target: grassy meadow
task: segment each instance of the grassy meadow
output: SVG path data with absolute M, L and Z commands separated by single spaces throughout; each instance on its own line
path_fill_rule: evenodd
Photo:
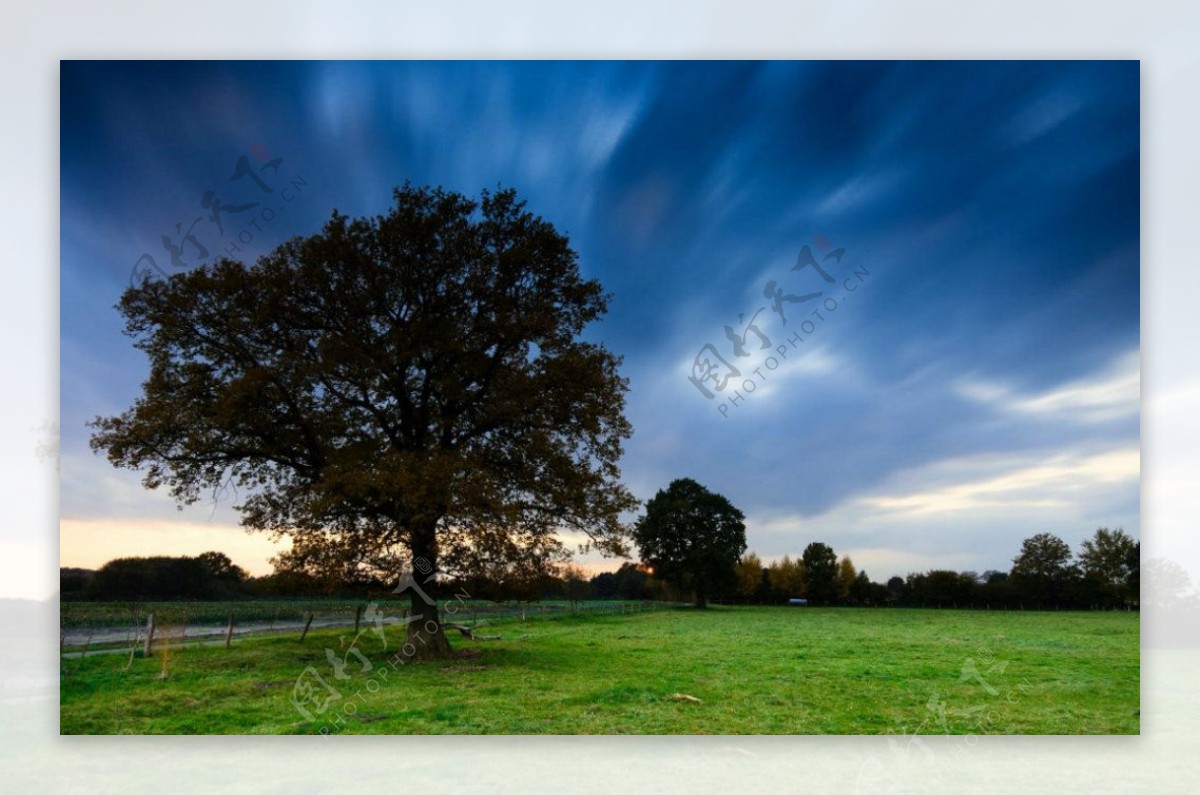
M 62 660 L 60 727 L 62 734 L 445 734 L 946 734 L 1139 734 L 1139 626 L 1137 613 L 1029 612 L 830 608 L 714 607 L 706 611 L 670 609 L 627 614 L 565 615 L 488 626 L 501 639 L 472 642 L 453 634 L 456 660 L 414 663 L 399 654 L 400 630 L 389 628 L 383 639 L 368 627 L 351 649 L 351 629 L 314 630 L 302 644 L 294 634 L 245 639 L 228 649 L 215 645 L 160 649 L 152 658 L 104 653 Z M 339 679 L 329 658 L 345 660 Z M 292 702 L 297 692 L 307 717 Z

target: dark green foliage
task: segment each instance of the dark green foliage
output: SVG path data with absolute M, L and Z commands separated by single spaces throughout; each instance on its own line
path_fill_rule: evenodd
M 116 559 L 107 563 L 97 571 L 85 590 L 88 597 L 101 600 L 195 599 L 227 599 L 239 595 L 241 586 L 246 577 L 245 573 L 221 553 L 209 552 L 197 557 L 136 557 Z
M 744 515 L 724 497 L 710 491 L 693 480 L 685 478 L 675 480 L 647 503 L 645 515 L 635 525 L 633 534 L 643 561 L 651 566 L 655 575 L 680 588 L 694 593 L 696 606 L 703 608 L 711 596 L 733 591 L 736 586 L 735 566 L 746 547 Z
M 802 557 L 808 580 L 808 597 L 811 603 L 827 605 L 836 603 L 837 596 L 838 559 L 832 548 L 822 542 L 813 542 L 806 547 Z
M 1092 537 L 1083 541 L 1079 557 L 1081 571 L 1088 586 L 1093 589 L 1097 598 L 1107 606 L 1122 606 L 1137 600 L 1137 591 L 1131 587 L 1138 576 L 1140 545 L 1119 529 L 1113 531 L 1106 528 L 1098 528 Z
M 1055 607 L 1065 602 L 1071 587 L 1079 572 L 1072 562 L 1072 553 L 1065 541 L 1049 533 L 1042 533 L 1024 540 L 1020 554 L 1015 558 L 1011 576 L 1014 586 L 1039 607 Z

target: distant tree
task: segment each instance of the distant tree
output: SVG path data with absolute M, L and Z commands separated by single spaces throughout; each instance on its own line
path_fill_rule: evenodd
M 200 554 L 196 557 L 213 578 L 238 582 L 245 579 L 246 575 L 245 571 L 235 565 L 229 557 L 223 553 L 215 551 L 211 551 Z
M 633 562 L 626 562 L 621 565 L 616 573 L 617 591 L 616 595 L 622 599 L 631 600 L 641 600 L 654 598 L 652 579 L 650 571 L 647 567 Z
M 201 563 L 209 574 L 215 595 L 224 598 L 232 598 L 240 594 L 248 577 L 246 571 L 234 564 L 230 558 L 223 553 L 214 551 L 199 554 L 196 559 Z
M 724 497 L 708 490 L 692 479 L 676 479 L 647 503 L 645 513 L 634 526 L 633 535 L 643 561 L 652 566 L 657 576 L 681 588 L 694 592 L 696 608 L 704 609 L 711 595 L 736 586 L 735 566 L 746 547 L 744 515 Z
M 214 580 L 202 561 L 192 557 L 155 556 L 120 558 L 109 561 L 96 572 L 89 591 L 100 600 L 158 600 L 209 599 L 215 596 Z
M 272 574 L 248 579 L 245 585 L 246 592 L 253 597 L 314 597 L 330 595 L 329 583 L 305 573 L 291 570 L 277 570 Z
M 901 603 L 904 599 L 906 587 L 904 579 L 898 576 L 893 576 L 887 581 L 886 588 L 888 601 L 895 603 Z
M 965 606 L 970 603 L 972 594 L 971 590 L 974 584 L 972 579 L 952 570 L 933 570 L 920 574 L 910 574 L 906 583 L 909 604 L 930 607 L 948 607 Z
M 980 576 L 977 572 L 969 570 L 958 573 L 958 585 L 955 596 L 955 606 L 972 607 L 978 603 L 981 595 L 980 586 L 981 588 Z
M 886 605 L 890 600 L 890 594 L 885 584 L 869 581 L 869 603 L 873 606 Z
M 1043 607 L 1059 605 L 1068 585 L 1077 572 L 1072 564 L 1072 554 L 1069 546 L 1060 538 L 1048 533 L 1041 533 L 1023 541 L 1020 554 L 1015 558 L 1011 577 L 1021 596 L 1027 596 L 1038 605 Z
M 987 570 L 982 576 L 984 582 L 979 588 L 979 596 L 985 607 L 1007 607 L 1015 601 L 1009 573 L 995 570 Z
M 1104 602 L 1112 606 L 1121 606 L 1131 601 L 1130 582 L 1132 571 L 1130 564 L 1134 557 L 1137 543 L 1120 529 L 1114 531 L 1107 528 L 1098 528 L 1092 537 L 1083 541 L 1079 558 L 1080 568 L 1084 577 L 1095 585 Z
M 617 597 L 619 584 L 616 574 L 612 572 L 602 572 L 591 578 L 591 586 L 592 596 L 597 599 L 613 599 Z
M 60 586 L 59 593 L 61 601 L 73 601 L 86 600 L 91 596 L 90 587 L 95 575 L 95 570 L 65 567 L 60 569 Z
M 735 568 L 737 579 L 737 593 L 740 598 L 749 601 L 755 601 L 759 595 L 763 577 L 763 568 L 761 559 L 753 552 L 749 552 L 739 560 Z
M 499 602 L 512 601 L 537 601 L 545 591 L 554 592 L 559 568 L 567 563 L 570 557 L 562 544 L 555 538 L 531 536 L 521 538 L 491 538 L 488 543 L 469 546 L 458 551 L 457 560 L 462 572 L 455 580 L 471 596 Z
M 839 599 L 843 601 L 848 601 L 851 597 L 851 593 L 857 576 L 857 572 L 853 563 L 850 557 L 847 555 L 842 557 L 838 567 L 837 582 L 836 586 Z
M 767 570 L 767 580 L 773 601 L 785 601 L 789 599 L 802 597 L 806 595 L 807 589 L 804 567 L 802 560 L 793 560 L 786 554 L 783 558 L 770 564 Z
M 868 604 L 875 603 L 873 584 L 866 571 L 859 571 L 853 583 L 848 590 L 848 595 L 851 601 L 860 604 Z M 886 593 L 886 587 L 883 592 Z
M 1140 574 L 1140 541 L 1138 541 L 1130 551 L 1126 562 L 1126 566 L 1129 572 L 1126 585 L 1129 598 L 1136 604 L 1140 604 L 1141 599 L 1140 594 L 1141 589 Z
M 560 574 L 564 595 L 571 603 L 573 612 L 577 611 L 579 602 L 585 599 L 590 595 L 591 589 L 589 579 L 583 569 L 576 565 L 566 565 L 561 569 Z
M 119 302 L 128 333 L 150 361 L 142 394 L 124 414 L 95 419 L 92 447 L 116 466 L 144 470 L 146 488 L 166 487 L 181 506 L 232 484 L 247 496 L 238 507 L 245 527 L 291 538 L 290 561 L 303 573 L 305 557 L 352 567 L 383 559 L 393 573 L 417 570 L 464 577 L 478 549 L 524 558 L 529 548 L 516 540 L 550 538 L 565 530 L 586 535 L 592 547 L 613 555 L 625 553 L 623 514 L 637 505 L 618 477 L 623 442 L 632 432 L 623 414 L 628 381 L 619 372 L 620 359 L 581 333 L 605 314 L 608 300 L 599 283 L 582 277 L 576 252 L 551 224 L 527 211 L 511 189 L 484 194 L 479 202 L 453 191 L 407 186 L 396 190 L 388 214 L 354 220 L 335 212 L 320 233 L 286 242 L 251 265 L 227 259 L 129 287 Z M 412 618 L 407 631 L 419 658 L 450 655 L 436 604 L 409 588 Z
M 808 594 L 810 601 L 820 604 L 830 604 L 835 601 L 837 593 L 838 560 L 832 548 L 821 542 L 812 542 L 805 548 L 802 559 L 808 577 Z

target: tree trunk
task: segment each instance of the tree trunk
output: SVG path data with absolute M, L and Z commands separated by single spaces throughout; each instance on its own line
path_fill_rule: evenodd
M 454 655 L 440 620 L 438 603 L 429 604 L 422 595 L 414 590 L 410 596 L 411 611 L 410 615 L 411 621 L 407 626 L 407 636 L 400 652 L 405 661 L 432 660 L 445 659 Z
M 405 661 L 436 660 L 451 657 L 453 653 L 441 623 L 435 595 L 436 583 L 430 579 L 437 571 L 436 519 L 423 527 L 415 528 L 412 537 L 412 550 L 415 570 L 411 573 L 417 586 L 410 589 L 410 613 L 406 639 L 399 652 Z
M 698 609 L 707 609 L 707 599 L 706 595 L 702 592 L 697 591 L 695 601 L 695 607 Z

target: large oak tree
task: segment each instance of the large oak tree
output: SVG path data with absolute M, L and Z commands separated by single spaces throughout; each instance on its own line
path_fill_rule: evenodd
M 481 566 L 518 567 L 555 558 L 558 533 L 573 533 L 607 554 L 625 552 L 623 514 L 637 503 L 619 481 L 618 461 L 630 429 L 623 413 L 627 381 L 617 372 L 621 360 L 601 345 L 581 339 L 583 328 L 606 312 L 607 298 L 598 282 L 583 278 L 569 241 L 507 189 L 472 200 L 457 193 L 405 185 L 386 215 L 351 220 L 335 211 L 320 233 L 287 242 L 252 265 L 231 260 L 131 286 L 119 301 L 127 332 L 149 359 L 150 373 L 134 406 L 118 416 L 95 419 L 92 446 L 117 466 L 143 470 L 147 488 L 166 487 L 181 506 L 234 484 L 242 496 L 238 507 L 245 527 L 292 538 L 288 561 L 301 568 L 416 566 L 409 639 L 424 657 L 449 653 L 425 572 L 468 575 Z

